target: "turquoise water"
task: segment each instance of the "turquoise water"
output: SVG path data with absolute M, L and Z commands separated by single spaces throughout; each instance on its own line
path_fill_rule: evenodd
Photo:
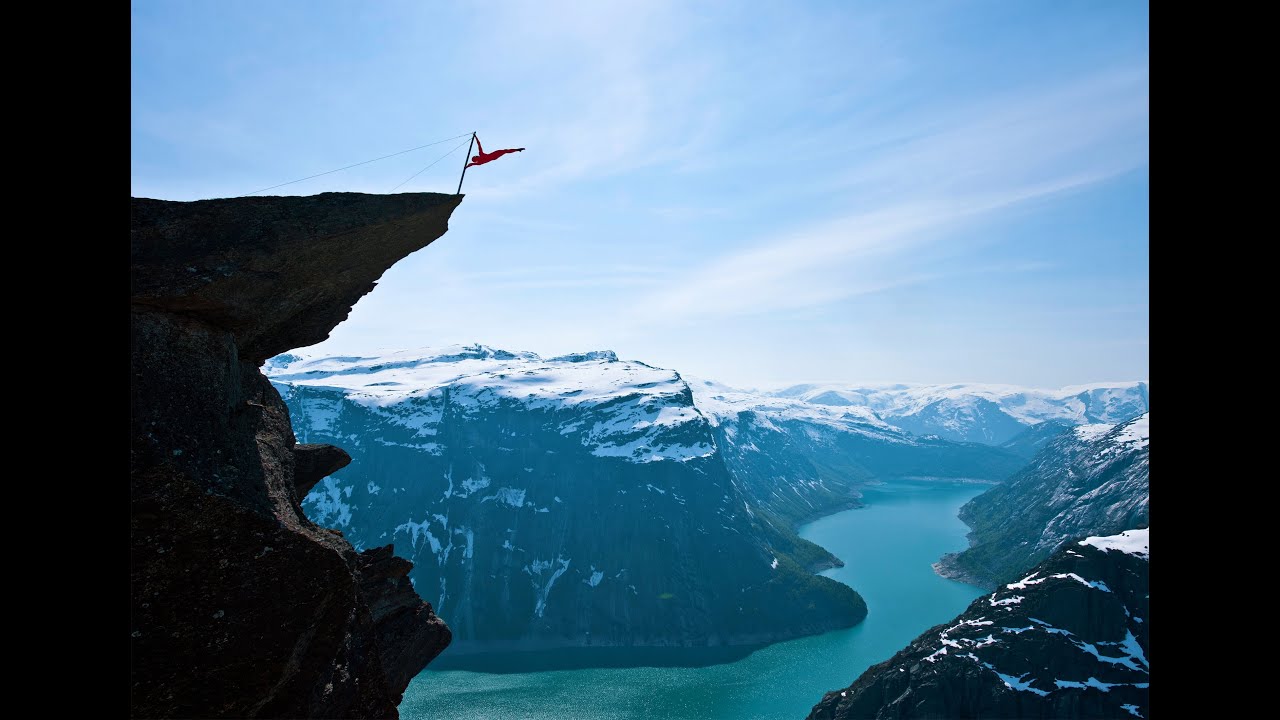
M 897 482 L 866 490 L 864 508 L 842 512 L 804 526 L 800 535 L 827 548 L 847 564 L 824 573 L 859 590 L 870 608 L 866 620 L 856 627 L 765 647 L 736 662 L 696 668 L 678 667 L 599 668 L 506 674 L 425 670 L 412 682 L 399 709 L 402 719 L 450 718 L 484 720 L 613 720 L 649 718 L 702 720 L 713 719 L 803 719 L 825 691 L 845 687 L 869 666 L 887 659 L 925 629 L 954 617 L 982 592 L 978 588 L 939 577 L 930 567 L 943 553 L 965 548 L 965 526 L 955 517 L 960 506 L 988 486 L 970 484 Z

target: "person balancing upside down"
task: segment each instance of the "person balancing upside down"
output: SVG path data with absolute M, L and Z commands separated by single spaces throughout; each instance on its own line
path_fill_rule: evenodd
M 479 154 L 472 157 L 472 161 L 464 167 L 470 167 L 485 164 L 494 160 L 508 153 L 521 152 L 526 148 L 501 149 L 485 153 L 477 135 L 475 139 Z

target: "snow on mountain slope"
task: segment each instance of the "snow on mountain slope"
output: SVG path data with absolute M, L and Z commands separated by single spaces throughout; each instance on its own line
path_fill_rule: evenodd
M 1141 449 L 1149 446 L 1149 413 L 1145 413 L 1134 421 L 1127 423 L 1119 434 L 1115 437 L 1114 441 L 1117 446 L 1125 446 L 1129 449 Z
M 979 398 L 998 405 L 1012 417 L 1028 425 L 1052 419 L 1068 420 L 1076 423 L 1095 422 L 1115 422 L 1133 415 L 1129 408 L 1144 405 L 1149 385 L 1143 381 L 1069 386 L 1055 390 L 996 384 L 964 383 L 947 385 L 905 384 L 850 386 L 831 384 L 814 384 L 796 385 L 770 394 L 782 397 L 793 397 L 818 404 L 863 406 L 871 409 L 881 416 L 898 416 L 915 414 L 940 400 L 969 405 Z
M 704 379 L 687 377 L 696 405 L 713 425 L 736 419 L 740 413 L 749 412 L 774 421 L 798 420 L 854 432 L 866 433 L 893 441 L 906 441 L 901 430 L 883 420 L 868 407 L 824 405 L 793 398 L 763 394 L 734 388 Z
M 1022 459 L 998 448 L 913 436 L 861 407 L 836 407 L 740 391 L 705 380 L 689 383 L 678 373 L 601 351 L 554 357 L 472 345 L 337 357 L 278 356 L 263 368 L 285 400 L 300 442 L 335 442 L 351 452 L 353 463 L 316 485 L 302 503 L 309 516 L 341 529 L 358 548 L 394 542 L 396 551 L 416 563 L 410 576 L 456 633 L 451 655 L 497 648 L 526 649 L 594 644 L 670 646 L 764 642 L 849 626 L 865 611 L 856 592 L 811 572 L 840 561 L 794 533 L 799 521 L 857 504 L 861 484 L 891 477 L 952 477 L 998 481 L 1021 467 Z M 788 619 L 766 623 L 759 619 L 780 614 Z
M 1008 578 L 1039 562 L 1072 537 L 1105 536 L 1127 528 L 1144 527 L 1149 523 L 1149 412 L 1115 425 L 1083 425 L 1048 443 L 1026 467 L 1000 485 L 975 498 L 961 508 L 960 518 L 972 527 L 970 549 L 945 557 L 939 567 L 944 571 L 990 583 Z
M 1024 463 L 1019 456 L 1001 449 L 916 436 L 886 422 L 865 406 L 815 404 L 794 398 L 763 395 L 700 379 L 689 379 L 695 405 L 712 425 L 719 448 L 741 486 L 756 502 L 790 522 L 799 522 L 836 507 L 848 506 L 856 502 L 858 484 L 875 480 L 900 477 L 958 478 L 994 481 L 1007 477 Z
M 265 370 L 277 383 L 342 389 L 347 399 L 385 414 L 391 422 L 418 430 L 415 436 L 429 442 L 441 417 L 422 414 L 410 401 L 447 391 L 450 405 L 466 414 L 477 415 L 505 400 L 514 401 L 531 410 L 572 411 L 560 426 L 560 434 L 577 436 L 597 456 L 622 458 L 633 462 L 678 461 L 707 456 L 714 450 L 707 442 L 686 442 L 682 425 L 705 422 L 689 401 L 689 389 L 677 373 L 632 361 L 621 361 L 609 350 L 544 359 L 530 352 L 513 353 L 477 345 L 395 352 L 377 357 L 328 357 L 307 359 L 293 354 L 274 358 Z
M 546 415 L 562 437 L 575 439 L 595 457 L 617 457 L 635 463 L 687 460 L 711 456 L 719 446 L 752 506 L 774 510 L 792 522 L 856 503 L 858 484 L 884 477 L 919 476 L 1001 480 L 1022 464 L 1013 454 L 917 437 L 882 420 L 868 407 L 825 405 L 736 389 L 704 378 L 688 381 L 676 372 L 618 358 L 612 351 L 597 351 L 543 359 L 532 352 L 511 352 L 478 345 L 397 351 L 369 357 L 342 356 L 309 358 L 294 354 L 271 359 L 265 369 L 274 382 L 295 387 L 326 388 L 410 433 L 395 440 L 379 435 L 374 442 L 402 444 L 429 453 L 441 452 L 437 439 L 446 406 L 452 415 L 478 418 L 509 402 Z M 312 394 L 295 412 L 302 427 L 327 432 L 339 411 L 330 394 Z
M 934 434 L 947 439 L 996 444 L 1004 443 L 1029 427 L 1045 421 L 1065 421 L 1073 424 L 1114 423 L 1149 410 L 1149 384 L 1144 381 L 1069 386 L 1054 390 L 995 384 L 964 383 L 947 385 L 904 384 L 857 386 L 834 384 L 801 384 L 773 392 L 774 396 L 793 398 L 820 405 L 868 408 L 884 421 L 921 435 Z
M 1110 424 L 1100 423 L 1075 426 L 1072 430 L 1076 438 L 1082 441 L 1089 442 L 1095 440 L 1110 431 L 1114 426 Z
M 1125 553 L 1137 555 L 1149 559 L 1149 527 L 1140 529 L 1125 531 L 1117 535 L 1107 536 L 1092 536 L 1080 541 L 1079 545 L 1090 545 L 1106 551 L 1113 550 L 1118 550 Z
M 1079 719 L 1149 717 L 1150 651 L 1149 528 L 1064 545 L 1043 562 L 1017 576 L 1022 579 L 997 586 L 991 594 L 979 597 L 957 618 L 926 631 L 890 659 L 868 669 L 849 687 L 826 694 L 809 716 L 810 720 L 840 720 L 926 718 L 1056 718 Z
M 847 586 L 812 574 L 810 568 L 836 562 L 827 552 L 798 538 L 787 524 L 767 524 L 766 511 L 732 474 L 717 446 L 717 437 L 680 375 L 602 352 L 547 358 L 477 345 L 385 353 L 376 357 L 276 357 L 264 369 L 289 406 L 295 433 L 302 442 L 340 442 L 352 455 L 352 464 L 321 481 L 302 502 L 310 518 L 339 528 L 359 548 L 394 543 L 395 552 L 415 562 L 409 577 L 455 632 L 449 657 L 460 663 L 469 652 L 610 646 L 688 647 L 759 644 L 849 626 L 866 614 L 861 598 Z

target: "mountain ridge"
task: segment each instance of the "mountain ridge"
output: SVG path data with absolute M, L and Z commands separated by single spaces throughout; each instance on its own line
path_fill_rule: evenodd
M 812 572 L 840 564 L 829 552 L 796 536 L 796 523 L 859 504 L 859 486 L 881 477 L 949 474 L 954 467 L 991 483 L 1016 469 L 1022 460 L 997 448 L 915 437 L 858 409 L 830 408 L 792 399 L 750 395 L 687 379 L 678 372 L 596 351 L 549 357 L 477 344 L 337 356 L 293 354 L 269 360 L 265 369 L 288 403 L 302 441 L 345 442 L 355 461 L 316 487 L 303 503 L 317 521 L 340 526 L 359 547 L 393 540 L 416 564 L 412 577 L 456 630 L 451 657 L 491 650 L 631 646 L 711 647 L 762 644 L 859 622 L 866 609 L 855 591 Z M 761 612 L 776 619 L 750 627 Z
M 1128 381 L 1124 382 L 1071 385 L 1056 390 L 987 383 L 924 384 L 910 383 L 859 385 L 829 383 L 793 385 L 770 393 L 780 397 L 790 397 L 820 404 L 866 407 L 887 422 L 920 435 L 936 435 L 945 439 L 1001 445 L 1033 426 L 1048 421 L 1066 422 L 1071 424 L 1114 423 L 1149 410 L 1149 381 Z
M 727 396 L 729 404 L 746 402 L 756 406 L 777 403 L 772 410 L 788 407 L 791 415 L 807 414 L 810 420 L 825 417 L 834 422 L 854 420 L 923 437 L 935 435 L 943 439 L 1003 446 L 1025 431 L 1045 422 L 1075 425 L 1102 422 L 1113 423 L 1137 414 L 1128 408 L 1149 409 L 1149 381 L 1102 382 L 1071 385 L 1056 389 L 989 383 L 890 383 L 868 384 L 832 383 L 803 383 L 770 390 L 738 388 L 703 377 L 673 371 L 700 394 L 699 409 L 717 415 L 732 411 L 731 407 L 715 404 L 709 398 L 715 395 Z M 445 362 L 466 358 L 499 360 L 519 358 L 544 362 L 579 362 L 602 359 L 620 360 L 613 350 L 593 350 L 543 358 L 532 351 L 509 351 L 480 343 L 388 350 L 370 355 L 327 355 L 323 353 L 289 353 L 294 362 L 328 358 L 352 361 L 373 360 L 390 355 L 416 355 L 438 353 L 438 360 Z M 994 415 L 1001 428 L 964 427 L 966 422 L 982 425 L 993 419 L 957 417 L 974 409 Z M 946 403 L 953 415 L 945 416 L 938 403 Z M 645 367 L 657 368 L 637 360 L 626 360 Z
M 392 540 L 417 563 L 412 578 L 418 588 L 434 590 L 435 606 L 456 629 L 450 659 L 480 652 L 625 646 L 682 648 L 748 646 L 851 625 L 865 616 L 865 605 L 853 589 L 811 572 L 840 562 L 769 518 L 728 474 L 707 417 L 696 408 L 690 387 L 677 373 L 600 351 L 548 358 L 476 344 L 358 356 L 273 358 L 265 367 L 289 404 L 302 440 L 347 441 L 355 462 L 316 487 L 303 505 L 320 522 L 338 524 L 359 547 Z
M 1101 424 L 1079 425 L 1049 441 L 1019 473 L 962 506 L 958 517 L 971 527 L 969 549 L 942 557 L 936 567 L 940 573 L 985 586 L 1005 581 L 1046 557 L 1070 538 L 1083 535 L 1105 535 L 1149 524 L 1149 412 L 1113 425 Z
M 957 618 L 929 629 L 888 660 L 869 668 L 846 689 L 828 692 L 810 713 L 809 720 L 898 720 L 959 717 L 1084 719 L 1149 717 L 1149 527 L 1104 537 L 1076 537 L 1018 579 L 976 599 Z

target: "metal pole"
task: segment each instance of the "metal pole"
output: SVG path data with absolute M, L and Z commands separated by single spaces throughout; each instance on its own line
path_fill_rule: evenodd
M 466 170 L 471 158 L 471 150 L 476 138 L 476 133 L 473 131 L 471 139 L 469 143 L 467 152 L 464 158 L 464 165 L 456 194 L 461 194 L 461 189 L 465 176 Z

